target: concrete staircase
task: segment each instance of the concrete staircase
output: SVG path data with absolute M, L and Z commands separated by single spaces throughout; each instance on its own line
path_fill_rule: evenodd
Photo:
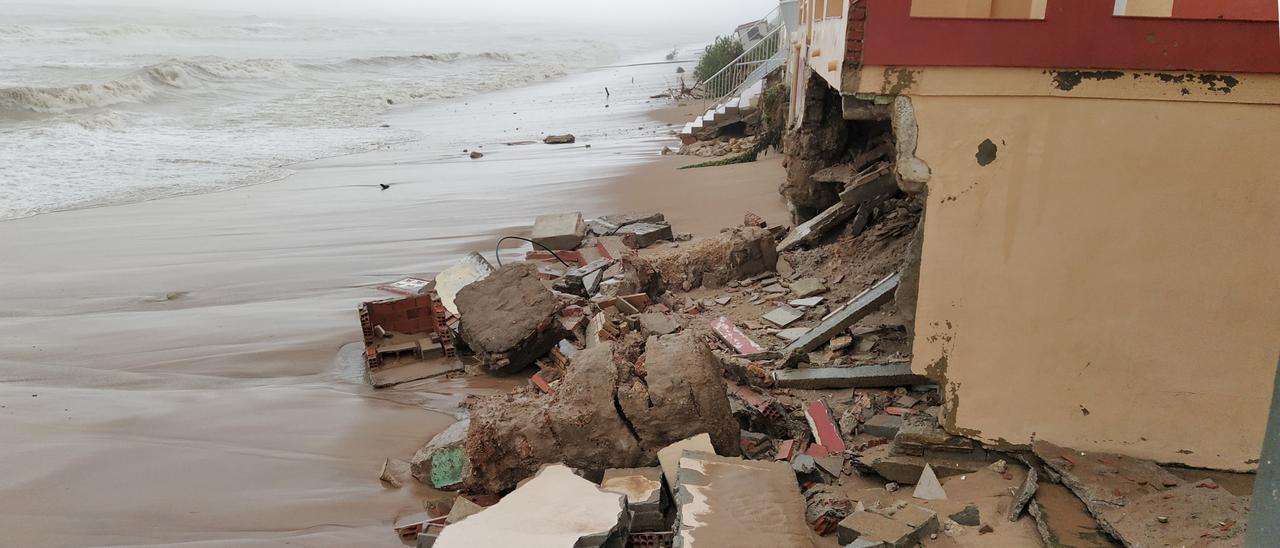
M 761 79 L 745 87 L 739 95 L 731 97 L 709 109 L 702 115 L 694 120 L 685 124 L 678 136 L 683 144 L 691 144 L 700 139 L 713 137 L 718 129 L 743 120 L 758 107 L 762 94 L 764 81 Z

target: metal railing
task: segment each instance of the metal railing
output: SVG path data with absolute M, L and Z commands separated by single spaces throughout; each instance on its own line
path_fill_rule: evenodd
M 704 106 L 720 103 L 726 96 L 737 95 L 740 91 L 762 79 L 777 68 L 785 66 L 789 43 L 789 32 L 781 18 L 779 10 L 776 8 L 763 19 L 770 29 L 765 36 L 720 70 L 696 86 L 701 89 Z

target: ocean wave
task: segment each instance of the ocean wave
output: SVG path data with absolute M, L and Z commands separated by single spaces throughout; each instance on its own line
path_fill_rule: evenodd
M 521 60 L 524 56 L 523 54 L 496 52 L 466 53 L 459 52 L 450 52 L 446 53 L 428 53 L 392 56 L 379 56 L 364 58 L 351 58 L 341 64 L 346 65 L 371 65 L 380 66 L 397 65 L 411 63 L 419 63 L 423 61 L 445 63 L 452 63 L 479 60 L 510 62 Z
M 38 87 L 24 86 L 0 88 L 0 112 L 9 111 L 43 113 L 55 113 L 111 106 L 126 103 L 141 103 L 154 99 L 167 91 L 197 88 L 219 82 L 274 78 L 296 72 L 297 67 L 286 61 L 269 59 L 237 61 L 221 60 L 179 60 L 175 59 L 145 66 L 120 78 L 106 82 L 81 84 L 59 87 Z

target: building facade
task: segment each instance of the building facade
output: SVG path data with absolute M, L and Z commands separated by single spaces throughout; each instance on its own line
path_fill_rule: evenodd
M 947 429 L 993 444 L 1024 445 L 1037 438 L 1084 450 L 1113 451 L 1164 462 L 1231 470 L 1256 469 L 1280 346 L 1280 31 L 1275 0 L 805 0 L 792 47 L 791 118 L 801 118 L 814 78 L 839 93 L 845 118 L 854 124 L 890 121 L 896 146 L 895 173 L 903 190 L 920 194 L 925 203 L 916 299 L 913 369 L 943 383 Z

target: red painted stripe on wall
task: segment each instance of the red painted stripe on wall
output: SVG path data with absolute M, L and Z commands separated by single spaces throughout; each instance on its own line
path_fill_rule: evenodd
M 1280 73 L 1280 32 L 1275 22 L 1126 17 L 1114 17 L 1114 0 L 1049 0 L 1045 20 L 1005 20 L 910 18 L 910 3 L 902 0 L 859 0 L 869 5 L 861 63 L 865 65 L 913 66 L 968 66 L 1109 69 L 1261 73 Z

